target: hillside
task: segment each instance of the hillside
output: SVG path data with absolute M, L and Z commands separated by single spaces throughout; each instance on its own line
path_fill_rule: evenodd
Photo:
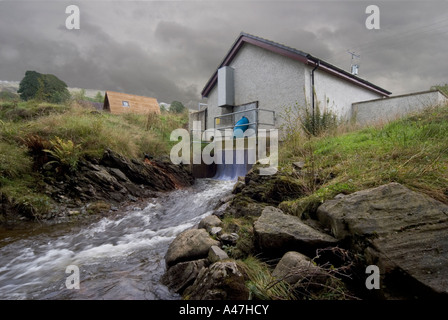
M 17 93 L 19 86 L 20 82 L 18 81 L 10 81 L 0 80 L 0 92 L 5 91 L 13 93 Z M 78 93 L 82 90 L 84 90 L 85 94 L 86 97 L 90 98 L 94 98 L 99 91 L 104 97 L 105 90 L 86 89 L 73 87 L 68 87 L 69 92 L 73 95 L 73 94 Z
M 172 130 L 184 126 L 187 122 L 186 114 L 174 114 L 166 113 L 156 117 L 130 114 L 116 115 L 96 111 L 73 102 L 66 104 L 53 104 L 30 101 L 25 102 L 3 101 L 0 105 L 0 192 L 4 203 L 8 203 L 8 210 L 15 211 L 30 218 L 52 217 L 58 214 L 58 205 L 55 199 L 61 196 L 73 205 L 80 200 L 69 198 L 65 192 L 73 192 L 73 190 L 59 190 L 59 186 L 73 184 L 78 173 L 88 172 L 85 167 L 100 162 L 104 157 L 106 150 L 111 150 L 126 158 L 121 161 L 127 165 L 126 159 L 144 160 L 144 155 L 159 157 L 168 155 L 170 148 L 169 136 Z M 108 172 L 98 171 L 102 174 L 101 179 L 113 180 L 100 182 L 107 185 L 100 188 L 105 190 L 109 187 L 106 183 L 115 182 L 114 178 L 109 179 Z M 85 177 L 77 177 L 79 181 Z

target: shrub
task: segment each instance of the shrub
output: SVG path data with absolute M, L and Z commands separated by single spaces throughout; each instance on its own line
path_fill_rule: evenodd
M 76 171 L 78 163 L 80 159 L 80 145 L 75 145 L 72 140 L 64 140 L 56 136 L 56 138 L 50 141 L 51 149 L 45 149 L 44 151 L 49 153 L 54 159 L 64 167 L 69 169 L 71 171 Z

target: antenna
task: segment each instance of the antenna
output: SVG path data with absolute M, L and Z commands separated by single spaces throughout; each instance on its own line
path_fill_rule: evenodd
M 359 59 L 360 57 L 360 55 L 358 55 L 354 52 L 347 50 L 347 51 L 351 56 L 351 74 L 356 75 L 358 74 L 359 65 L 358 64 L 354 64 L 354 59 L 355 57 Z

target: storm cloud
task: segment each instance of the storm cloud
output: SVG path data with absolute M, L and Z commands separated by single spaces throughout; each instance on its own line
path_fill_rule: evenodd
M 75 2 L 53 1 L 0 1 L 0 80 L 20 81 L 27 70 L 55 74 L 72 87 L 117 91 L 154 97 L 165 102 L 179 100 L 193 108 L 201 99 L 200 92 L 242 30 L 249 33 L 299 49 L 349 71 L 351 59 L 348 50 L 359 53 L 360 76 L 396 94 L 429 89 L 431 85 L 447 83 L 448 59 L 445 58 L 448 47 L 448 3 L 436 1 L 392 1 L 375 3 L 380 9 L 380 30 L 368 30 L 365 26 L 366 8 L 371 2 L 337 1 L 79 1 Z M 81 15 L 80 30 L 68 30 L 65 26 L 66 15 L 65 8 L 71 4 L 78 5 Z

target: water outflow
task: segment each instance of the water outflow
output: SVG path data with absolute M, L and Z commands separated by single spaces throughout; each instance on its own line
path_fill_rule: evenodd
M 219 199 L 229 193 L 233 185 L 231 181 L 221 181 L 209 179 L 197 180 L 192 187 L 163 194 L 158 198 L 149 200 L 142 208 L 136 208 L 112 217 L 103 218 L 99 221 L 88 226 L 67 226 L 57 225 L 48 230 L 41 230 L 36 233 L 15 235 L 0 239 L 0 299 L 164 299 L 164 300 L 180 298 L 159 282 L 165 270 L 164 256 L 172 240 L 181 232 L 196 225 L 202 218 L 211 214 Z M 77 265 L 80 271 L 80 289 L 67 289 L 66 280 L 71 274 L 65 272 L 68 265 Z
M 222 155 L 222 159 L 221 164 L 216 164 L 217 170 L 214 179 L 225 180 L 236 180 L 240 176 L 245 176 L 247 172 L 251 169 L 252 165 L 248 158 L 248 148 L 243 150 L 223 150 Z

